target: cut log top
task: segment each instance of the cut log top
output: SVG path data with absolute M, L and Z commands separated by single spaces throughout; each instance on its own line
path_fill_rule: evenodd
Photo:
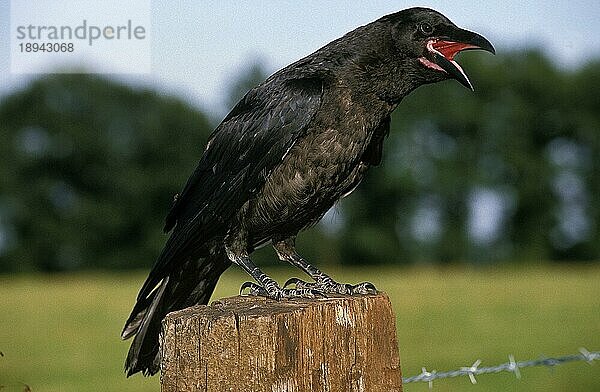
M 401 376 L 394 316 L 389 299 L 383 292 L 378 294 L 353 297 L 344 296 L 324 299 L 300 299 L 277 301 L 256 297 L 235 297 L 218 300 L 207 306 L 196 306 L 168 314 L 164 321 L 161 342 L 161 391 L 267 391 L 271 392 L 346 391 L 402 391 Z

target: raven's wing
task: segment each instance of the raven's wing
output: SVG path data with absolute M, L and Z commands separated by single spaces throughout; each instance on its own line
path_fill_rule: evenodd
M 243 205 L 261 189 L 271 171 L 280 163 L 297 140 L 302 137 L 320 105 L 326 78 L 314 74 L 285 77 L 275 74 L 261 85 L 247 93 L 215 130 L 209 139 L 206 149 L 197 167 L 174 204 L 166 219 L 165 232 L 174 229 L 138 296 L 138 300 L 149 296 L 156 286 L 173 268 L 172 263 L 190 257 L 199 257 L 195 253 L 209 240 L 226 234 L 227 227 Z
M 313 117 L 321 102 L 322 80 L 302 78 L 279 81 L 270 81 L 250 91 L 246 95 L 234 108 L 212 134 L 200 162 L 167 216 L 165 230 L 170 230 L 176 224 L 184 224 L 192 219 L 207 223 L 228 222 L 232 215 L 237 212 L 241 205 L 256 193 L 264 183 L 268 175 L 281 161 L 297 139 L 302 136 Z

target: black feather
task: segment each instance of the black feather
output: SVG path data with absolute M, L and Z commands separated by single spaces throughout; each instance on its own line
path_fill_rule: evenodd
M 412 8 L 382 18 L 352 31 L 304 58 L 282 69 L 245 95 L 213 132 L 195 170 L 174 202 L 165 222 L 164 230 L 171 233 L 142 288 L 122 333 L 124 339 L 135 336 L 126 361 L 127 375 L 140 371 L 152 375 L 159 369 L 158 340 L 161 322 L 168 312 L 196 304 L 207 304 L 220 275 L 231 263 L 226 253 L 249 272 L 259 270 L 251 266 L 247 256 L 257 247 L 270 241 L 281 243 L 295 237 L 299 231 L 317 222 L 336 201 L 350 193 L 361 181 L 369 168 L 381 164 L 384 141 L 390 130 L 390 115 L 403 98 L 420 85 L 457 77 L 463 84 L 467 75 L 450 69 L 453 63 L 447 61 L 442 64 L 452 72 L 432 68 L 429 37 L 424 37 L 416 26 L 425 21 L 446 40 L 458 42 L 464 39 L 493 52 L 491 44 L 481 36 L 458 28 L 443 15 L 425 8 Z M 251 274 L 258 282 L 260 274 Z

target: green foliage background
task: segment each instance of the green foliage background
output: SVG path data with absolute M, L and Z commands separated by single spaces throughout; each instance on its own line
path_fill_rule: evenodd
M 386 143 L 383 166 L 372 170 L 353 195 L 343 200 L 321 225 L 300 237 L 303 252 L 319 264 L 381 264 L 520 261 L 559 260 L 599 260 L 600 251 L 600 62 L 593 62 L 575 70 L 560 69 L 537 51 L 520 51 L 491 56 L 463 54 L 461 61 L 476 86 L 475 94 L 452 81 L 420 88 L 403 102 L 394 114 L 390 136 Z M 55 75 L 40 78 L 0 102 L 0 253 L 0 271 L 54 271 L 96 268 L 116 269 L 150 267 L 166 239 L 160 228 L 174 194 L 180 190 L 204 149 L 204 143 L 217 122 L 177 98 L 90 75 Z M 266 75 L 256 66 L 232 85 L 230 103 Z M 274 259 L 272 253 L 264 251 L 257 256 L 263 263 Z M 485 226 L 478 225 L 478 218 L 494 218 Z

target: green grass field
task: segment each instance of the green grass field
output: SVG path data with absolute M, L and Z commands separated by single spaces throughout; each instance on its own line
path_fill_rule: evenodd
M 502 268 L 498 270 L 424 269 L 381 268 L 375 269 L 344 268 L 332 274 L 341 281 L 369 280 L 388 293 L 393 303 L 396 314 L 403 373 L 407 376 L 418 374 L 423 366 L 441 371 L 469 365 L 477 359 L 483 360 L 482 366 L 506 362 L 510 353 L 520 360 L 574 353 L 583 346 L 590 350 L 600 350 L 600 265 L 573 268 L 561 267 Z M 129 343 L 118 340 L 121 328 L 146 273 L 115 274 L 104 273 L 51 276 L 0 276 L 0 383 L 2 391 L 23 391 L 26 384 L 33 392 L 52 391 L 159 391 L 159 379 L 136 376 L 126 380 L 122 372 L 122 365 Z M 600 391 L 600 362 L 593 365 L 579 362 L 559 366 L 551 371 L 544 368 L 523 369 L 521 381 L 507 373 L 479 376 L 477 385 L 472 386 L 466 377 L 435 382 L 433 391 Z M 235 295 L 239 286 L 247 277 L 233 268 L 221 280 L 214 297 Z M 280 282 L 290 276 L 290 269 L 270 269 Z M 427 383 L 405 385 L 405 391 L 428 391 Z

